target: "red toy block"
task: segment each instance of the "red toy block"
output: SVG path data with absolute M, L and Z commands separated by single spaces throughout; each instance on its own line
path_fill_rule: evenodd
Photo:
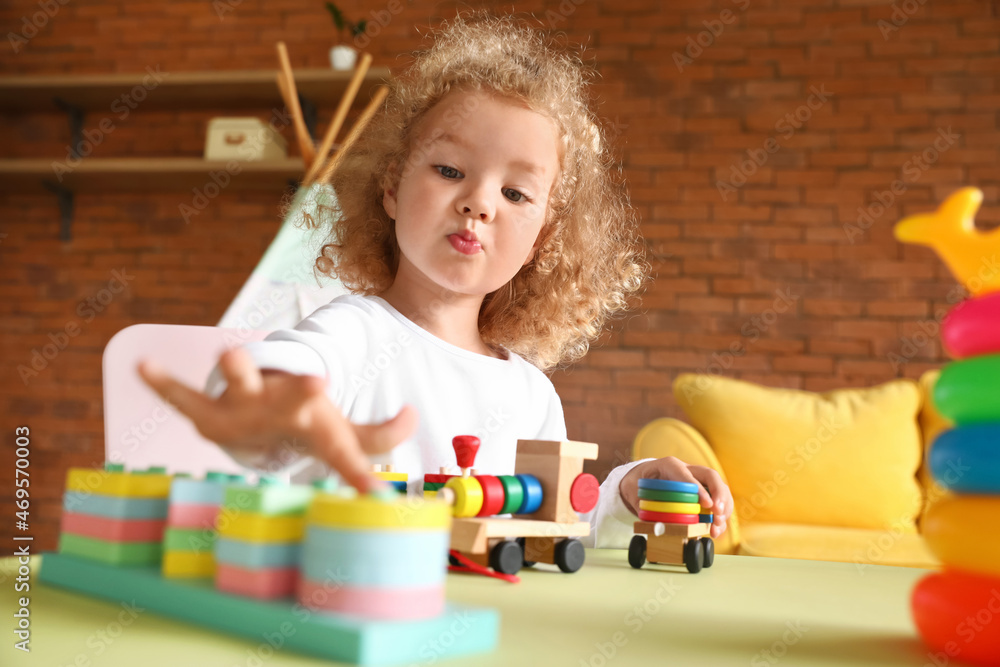
M 277 568 L 249 569 L 216 562 L 215 588 L 220 591 L 260 599 L 275 599 L 294 595 L 299 575 L 298 568 Z
M 69 512 L 64 512 L 61 524 L 61 532 L 113 542 L 162 542 L 166 521 L 162 519 L 119 519 Z

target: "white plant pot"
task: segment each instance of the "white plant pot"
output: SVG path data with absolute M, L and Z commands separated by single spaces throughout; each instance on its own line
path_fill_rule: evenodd
M 331 48 L 330 53 L 330 60 L 332 68 L 336 70 L 353 70 L 357 57 L 357 52 L 352 46 L 341 44 Z

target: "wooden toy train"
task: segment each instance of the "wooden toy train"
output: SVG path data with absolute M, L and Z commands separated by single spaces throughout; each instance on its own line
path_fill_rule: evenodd
M 698 486 L 693 483 L 654 479 L 640 479 L 638 485 L 639 509 L 638 516 L 640 520 L 634 523 L 634 535 L 629 547 L 628 559 L 631 566 L 639 570 L 646 562 L 665 564 L 684 564 L 690 573 L 697 573 L 704 567 L 711 567 L 714 561 L 714 542 L 708 537 L 713 519 L 710 508 L 701 508 L 698 498 Z

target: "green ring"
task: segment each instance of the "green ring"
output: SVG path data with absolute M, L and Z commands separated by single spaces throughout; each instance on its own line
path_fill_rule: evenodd
M 638 498 L 640 499 L 664 502 L 672 502 L 695 503 L 699 503 L 699 495 L 696 493 L 691 493 L 656 490 L 658 489 L 638 488 Z
M 505 475 L 497 477 L 503 485 L 504 493 L 504 503 L 498 514 L 503 514 L 514 513 L 521 507 L 524 497 L 524 489 L 521 481 L 514 476 Z

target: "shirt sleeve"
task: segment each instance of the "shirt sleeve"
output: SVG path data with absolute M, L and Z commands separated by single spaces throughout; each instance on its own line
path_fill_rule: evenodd
M 613 469 L 601 485 L 598 505 L 589 513 L 580 515 L 581 520 L 589 521 L 591 525 L 590 535 L 581 540 L 585 547 L 608 548 L 628 548 L 633 532 L 633 526 L 637 518 L 627 507 L 621 497 L 620 486 L 622 478 L 634 467 L 650 458 L 624 464 Z

